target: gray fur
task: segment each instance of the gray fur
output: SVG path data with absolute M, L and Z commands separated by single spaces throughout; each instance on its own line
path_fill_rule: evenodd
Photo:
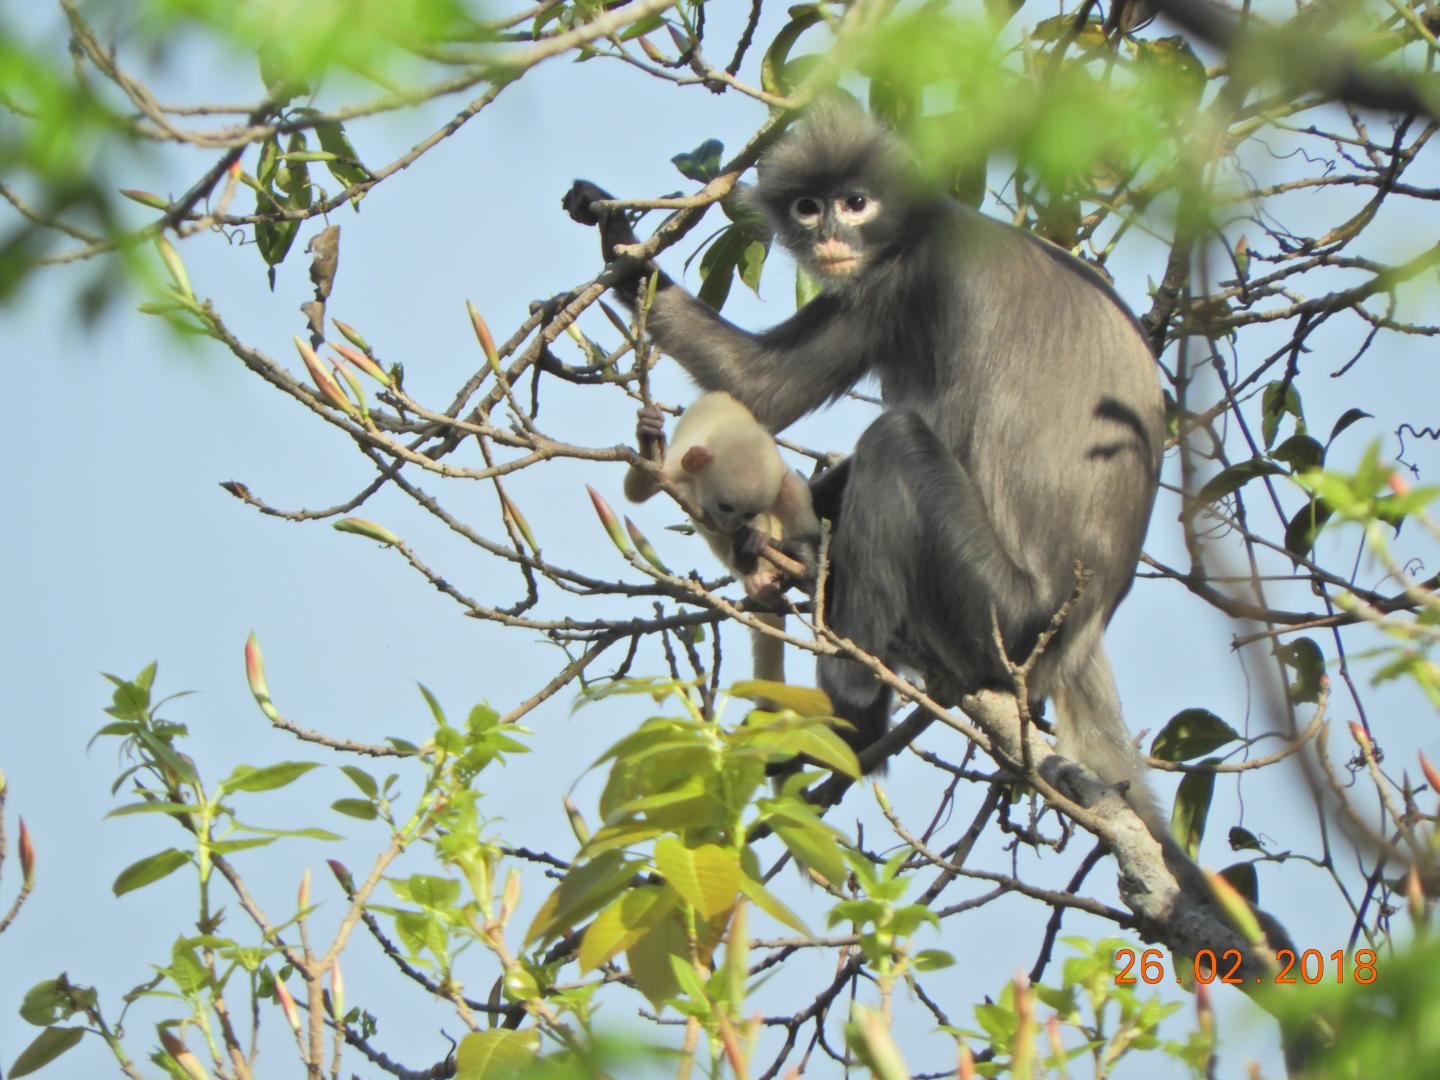
M 1164 435 L 1163 406 L 1154 359 L 1133 317 L 1096 273 L 1063 252 L 942 196 L 921 195 L 908 179 L 906 159 L 886 133 L 858 112 L 826 108 L 775 147 L 760 166 L 760 184 L 750 199 L 766 210 L 781 240 L 808 264 L 807 243 L 841 241 L 864 253 L 863 262 L 783 323 L 758 335 L 742 331 L 663 277 L 648 323 L 658 343 L 707 390 L 727 390 L 774 432 L 843 394 L 868 372 L 879 376 L 886 410 L 859 438 L 841 499 L 819 498 L 822 511 L 835 516 L 830 620 L 834 629 L 890 663 L 941 663 L 962 688 L 1009 685 L 991 638 L 992 604 L 1010 656 L 1021 660 L 1074 589 L 1077 560 L 1093 577 L 1039 662 L 1030 682 L 1035 697 L 1057 699 L 1063 746 L 1107 780 L 1134 782 L 1140 807 L 1139 760 L 1129 742 L 1101 641 L 1104 626 L 1130 586 L 1155 494 Z M 880 737 L 887 723 L 889 693 L 858 663 L 823 657 L 818 678 L 863 745 Z M 827 213 L 833 200 L 860 191 L 882 207 L 873 221 L 850 228 Z M 828 209 L 814 229 L 796 228 L 795 198 L 812 196 Z M 600 222 L 607 255 L 634 236 L 614 214 Z M 581 182 L 566 199 L 571 208 L 599 196 Z

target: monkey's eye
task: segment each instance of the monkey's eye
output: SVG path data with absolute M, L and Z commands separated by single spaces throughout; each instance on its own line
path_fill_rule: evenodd
M 717 502 L 717 508 L 720 512 L 729 514 L 734 511 L 734 507 L 732 505 L 725 502 Z
M 744 519 L 748 521 L 753 519 L 757 516 L 757 512 L 754 511 L 744 514 Z
M 801 224 L 810 224 L 817 220 L 820 216 L 822 209 L 820 202 L 812 197 L 803 197 L 796 200 L 792 206 L 792 214 Z
M 875 200 L 861 192 L 854 192 L 836 201 L 836 209 L 838 217 L 847 224 L 856 225 L 863 224 L 873 219 L 878 212 L 880 204 Z

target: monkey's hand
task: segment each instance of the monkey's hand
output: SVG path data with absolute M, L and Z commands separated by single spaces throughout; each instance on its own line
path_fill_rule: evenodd
M 658 406 L 653 404 L 643 407 L 638 413 L 636 433 L 637 447 L 642 457 L 658 463 L 663 460 L 666 443 L 664 432 L 665 420 L 664 415 Z
M 573 220 L 583 225 L 594 226 L 600 223 L 600 217 L 591 205 L 594 201 L 612 199 L 611 195 L 589 181 L 576 179 L 562 198 L 562 206 Z
M 775 541 L 766 533 L 750 526 L 736 534 L 734 541 L 734 566 L 748 597 L 777 601 L 780 594 L 793 585 L 808 593 L 813 590 L 815 574 L 817 546 L 814 542 L 805 540 Z M 787 563 L 782 568 L 777 562 Z
M 573 220 L 587 226 L 599 226 L 601 234 L 602 254 L 607 263 L 614 260 L 617 247 L 639 243 L 625 212 L 614 209 L 597 210 L 593 205 L 596 201 L 613 199 L 610 194 L 596 185 L 586 180 L 576 180 L 562 198 L 562 206 Z

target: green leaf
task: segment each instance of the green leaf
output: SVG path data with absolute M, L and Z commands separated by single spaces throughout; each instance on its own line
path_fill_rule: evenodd
M 721 310 L 728 297 L 734 274 L 745 257 L 752 240 L 748 230 L 738 225 L 731 225 L 721 232 L 702 257 L 700 267 L 702 285 L 697 295 L 700 300 L 717 311 Z
M 795 283 L 795 300 L 797 309 L 802 307 L 821 293 L 822 285 L 819 278 L 797 265 Z
M 688 958 L 681 956 L 671 956 L 671 968 L 682 990 L 697 1004 L 708 1004 L 708 996 L 704 985 L 692 962 Z
M 524 943 L 526 947 L 539 940 L 545 940 L 573 926 L 605 906 L 628 885 L 636 870 L 644 865 L 642 860 L 624 857 L 618 852 L 604 852 L 588 863 L 570 870 L 542 905 L 528 929 Z
M 586 931 L 580 946 L 578 957 L 582 975 L 600 966 L 620 952 L 628 950 L 661 923 L 676 906 L 678 897 L 674 889 L 664 886 L 647 885 L 635 888 L 621 895 L 594 919 Z
M 1152 757 L 1171 762 L 1187 761 L 1208 754 L 1230 742 L 1240 738 L 1239 734 L 1219 717 L 1205 709 L 1192 708 L 1184 710 L 1172 717 L 1153 740 L 1150 751 Z
M 341 771 L 354 782 L 357 787 L 368 797 L 373 798 L 378 794 L 378 784 L 370 775 L 361 768 L 351 765 L 341 766 Z
M 315 125 L 314 129 L 323 150 L 335 156 L 333 160 L 326 162 L 327 168 L 333 177 L 346 188 L 372 179 L 372 173 L 360 162 L 358 154 L 345 133 L 343 125 L 337 122 L 323 122 Z M 303 112 L 310 110 L 296 110 Z
M 928 949 L 916 953 L 912 959 L 916 970 L 923 972 L 945 969 L 955 964 L 954 956 L 944 950 L 934 949 Z
M 1171 830 L 1176 839 L 1192 859 L 1196 858 L 1203 835 L 1214 788 L 1215 774 L 1209 770 L 1186 773 L 1178 789 L 1172 813 Z M 1201 764 L 1217 763 L 1219 759 L 1208 759 Z
M 536 1059 L 539 1045 L 538 1033 L 534 1028 L 524 1031 L 499 1029 L 471 1033 L 461 1041 L 456 1051 L 455 1080 L 509 1080 L 519 1074 Z
M 331 804 L 331 808 L 341 814 L 360 820 L 375 820 L 378 816 L 378 812 L 374 804 L 367 800 L 345 798 L 337 800 Z
M 130 804 L 113 810 L 106 814 L 107 818 L 112 817 L 127 816 L 144 813 L 155 813 L 180 814 L 193 813 L 197 808 L 192 804 L 155 801 Z
M 830 717 L 834 715 L 834 707 L 825 692 L 818 689 L 765 680 L 753 679 L 736 682 L 727 690 L 731 695 L 751 700 L 764 699 L 772 703 L 779 709 L 790 709 L 804 717 Z
M 318 762 L 283 762 L 259 768 L 243 765 L 237 766 L 229 777 L 222 781 L 222 787 L 231 792 L 255 792 L 275 790 L 288 785 L 315 768 L 320 767 Z
M 1202 486 L 1197 496 L 1200 501 L 1207 503 L 1215 503 L 1231 494 L 1256 477 L 1283 474 L 1284 470 L 1272 462 L 1261 458 L 1255 458 L 1229 467 L 1213 477 Z
M 738 260 L 738 269 L 741 280 L 759 297 L 761 276 L 769 250 L 769 245 L 766 241 L 751 239 L 744 248 Z
M 1284 547 L 1298 558 L 1307 557 L 1312 550 L 1319 532 L 1334 513 L 1329 503 L 1312 500 L 1292 517 L 1285 530 Z
M 1335 423 L 1327 440 L 1327 448 L 1335 439 L 1340 434 L 1350 426 L 1362 419 L 1373 418 L 1373 415 L 1361 409 L 1352 407 L 1345 412 Z
M 1235 864 L 1220 871 L 1220 875 L 1224 878 L 1243 896 L 1253 904 L 1258 902 L 1258 880 L 1254 864 L 1249 862 Z
M 1282 662 L 1296 670 L 1296 680 L 1288 686 L 1288 692 L 1293 703 L 1314 703 L 1319 701 L 1325 672 L 1324 654 L 1312 638 L 1300 637 L 1276 648 L 1276 654 Z
M 684 927 L 673 909 L 671 914 L 659 922 L 651 931 L 640 938 L 627 950 L 626 957 L 630 973 L 637 987 L 656 1009 L 679 993 L 680 988 L 672 967 L 672 957 L 682 959 L 687 956 L 688 942 Z
M 1297 431 L 1304 431 L 1304 424 L 1300 398 L 1292 383 L 1273 381 L 1266 385 L 1262 394 L 1262 430 L 1264 445 L 1267 449 L 1272 446 L 1284 415 L 1288 413 L 1295 418 Z
M 710 919 L 721 915 L 733 906 L 740 887 L 741 872 L 738 854 L 735 850 L 710 844 L 690 848 L 674 837 L 665 837 L 656 842 L 654 852 L 656 867 L 680 896 L 705 918 Z
M 707 183 L 719 175 L 724 146 L 720 140 L 711 138 L 707 140 L 691 151 L 678 154 L 672 157 L 671 161 L 686 178 L 702 183 Z
M 789 9 L 793 19 L 776 36 L 763 58 L 761 64 L 761 86 L 768 94 L 783 95 L 789 92 L 789 81 L 784 76 L 789 54 L 797 39 L 808 29 L 823 20 L 816 4 L 796 5 Z
M 18 1013 L 26 1022 L 39 1027 L 48 1027 L 69 1013 L 69 996 L 58 980 L 48 979 L 36 984 L 26 992 Z
M 822 765 L 855 779 L 860 777 L 860 766 L 853 750 L 837 733 L 825 725 L 815 725 L 777 730 L 759 729 L 752 735 L 747 735 L 745 740 L 773 751 L 780 757 L 803 755 Z
M 36 1072 L 78 1044 L 85 1034 L 83 1028 L 61 1027 L 50 1027 L 41 1032 L 21 1053 L 12 1065 L 9 1075 L 12 1080 Z
M 740 888 L 744 895 L 763 911 L 779 922 L 806 936 L 811 936 L 811 932 L 802 919 L 772 893 L 756 878 L 747 873 L 741 876 Z
M 132 863 L 117 876 L 112 886 L 113 893 L 117 897 L 139 889 L 160 880 L 190 863 L 190 857 L 185 853 L 172 848 Z
M 1307 434 L 1296 434 L 1286 440 L 1270 452 L 1270 458 L 1287 463 L 1297 472 L 1322 467 L 1326 450 L 1317 440 Z
M 833 833 L 826 829 L 815 829 L 777 823 L 773 826 L 775 831 L 785 845 L 802 865 L 818 872 L 832 885 L 842 885 L 848 874 L 847 863 Z
M 276 837 L 259 837 L 255 838 L 217 841 L 211 844 L 210 850 L 215 854 L 226 856 L 238 851 L 267 846 L 275 841 Z
M 422 907 L 434 909 L 446 909 L 454 906 L 459 899 L 461 890 L 460 881 L 431 875 L 416 874 L 405 880 L 403 896 Z

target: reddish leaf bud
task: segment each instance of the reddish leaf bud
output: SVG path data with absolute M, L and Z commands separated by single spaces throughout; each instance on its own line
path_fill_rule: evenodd
M 1440 772 L 1428 760 L 1422 751 L 1418 753 L 1420 765 L 1432 792 L 1440 795 Z
M 334 1020 L 338 1023 L 343 1023 L 345 1012 L 345 991 L 343 977 L 338 959 L 333 965 L 330 972 L 331 992 L 331 1002 Z
M 24 886 L 28 888 L 33 885 L 36 856 L 33 839 L 22 817 L 19 822 L 18 846 Z
M 280 717 L 271 699 L 264 673 L 262 657 L 255 634 L 251 632 L 246 641 L 245 650 L 246 673 L 250 689 L 263 714 L 273 722 L 280 722 Z
M 360 351 L 351 347 L 330 342 L 330 347 L 363 372 L 383 385 L 390 388 L 394 382 L 389 375 L 375 363 L 373 359 Z
M 274 983 L 277 998 L 288 1023 L 294 1032 L 298 1033 L 301 1029 L 301 1023 L 296 1004 L 293 998 L 283 982 L 277 978 Z
M 487 324 L 473 303 L 467 300 L 466 305 L 474 330 L 483 352 L 491 368 L 498 373 L 500 369 L 500 359 L 494 341 Z
M 352 876 L 347 867 L 337 859 L 328 859 L 327 864 L 346 894 L 352 896 L 355 892 L 355 884 Z
M 613 510 L 608 504 L 593 488 L 587 485 L 586 489 L 589 494 L 597 515 L 614 545 L 624 554 L 629 555 L 631 551 L 631 546 Z
M 315 385 L 323 398 L 349 415 L 355 414 L 355 408 L 348 398 L 340 389 L 317 356 L 312 347 L 297 336 L 292 339 Z

